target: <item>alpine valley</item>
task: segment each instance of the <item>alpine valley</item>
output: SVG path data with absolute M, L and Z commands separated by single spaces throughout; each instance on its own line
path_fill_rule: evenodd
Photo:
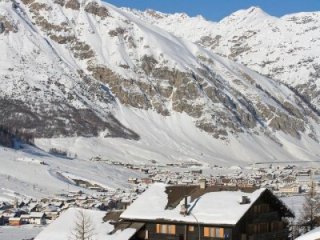
M 273 17 L 254 7 L 237 12 L 217 23 L 208 21 L 201 17 L 190 17 L 184 14 L 166 14 L 150 10 L 143 12 L 135 10 L 118 8 L 107 3 L 95 0 L 0 0 L 0 135 L 4 138 L 18 138 L 21 134 L 32 142 L 33 146 L 25 145 L 19 150 L 1 147 L 0 177 L 5 180 L 7 176 L 16 177 L 16 183 L 35 183 L 40 179 L 51 178 L 51 184 L 42 188 L 54 192 L 60 189 L 61 172 L 93 180 L 116 188 L 121 184 L 119 178 L 134 175 L 129 170 L 113 169 L 88 159 L 97 158 L 120 162 L 141 164 L 153 162 L 164 164 L 194 162 L 208 166 L 219 165 L 223 166 L 244 165 L 259 162 L 314 161 L 319 159 L 320 121 L 320 33 L 320 13 L 300 13 L 279 18 Z M 52 153 L 52 148 L 76 157 L 72 160 L 58 157 Z M 38 169 L 33 158 L 44 160 L 48 164 Z M 109 170 L 112 180 L 103 178 Z M 31 187 L 29 193 L 37 190 Z M 9 188 L 17 190 L 15 186 Z

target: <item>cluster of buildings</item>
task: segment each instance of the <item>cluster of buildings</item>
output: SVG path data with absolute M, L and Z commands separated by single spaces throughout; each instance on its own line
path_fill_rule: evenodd
M 262 187 L 271 190 L 279 196 L 296 195 L 308 192 L 312 184 L 318 185 L 320 178 L 320 176 L 317 169 L 309 168 L 304 169 L 294 166 L 275 166 L 271 165 L 263 167 L 254 167 L 246 169 L 234 169 L 228 173 L 220 167 L 221 173 L 218 168 L 214 169 L 215 174 L 207 174 L 211 171 L 204 171 L 200 168 L 186 168 L 183 166 L 175 166 L 176 171 L 163 166 L 139 166 L 129 165 L 129 168 L 144 172 L 147 176 L 141 179 L 135 178 L 129 178 L 127 182 L 137 185 L 147 185 L 158 182 L 162 183 L 178 185 L 184 184 L 187 185 L 200 184 L 201 179 L 205 179 L 208 184 L 214 186 L 245 187 Z
M 14 200 L 16 201 L 12 204 L 8 202 L 0 202 L 0 226 L 2 225 L 19 226 L 24 224 L 45 225 L 48 218 L 53 219 L 50 214 L 57 213 L 57 211 L 53 211 L 49 208 L 53 208 L 54 205 L 47 206 L 40 210 L 40 205 L 35 202 L 31 200 L 18 202 L 18 200 Z
M 202 164 L 195 162 L 190 162 L 167 164 L 159 164 L 154 160 L 149 164 L 139 165 L 124 163 L 109 160 L 109 164 L 120 166 L 144 173 L 146 176 L 142 178 L 135 178 L 137 177 L 128 178 L 128 182 L 137 186 L 141 186 L 144 190 L 146 185 L 159 182 L 162 183 L 179 185 L 183 184 L 187 185 L 200 184 L 199 179 L 205 178 L 209 185 L 216 185 L 246 187 L 263 187 L 271 190 L 279 196 L 298 195 L 309 191 L 313 183 L 316 187 L 320 181 L 320 171 L 318 168 L 308 167 L 304 168 L 300 166 L 290 165 L 259 164 L 244 168 L 237 167 L 227 168 L 216 166 L 209 168 L 204 167 Z
M 59 217 L 61 213 L 70 208 L 95 209 L 97 210 L 108 211 L 116 209 L 120 210 L 125 208 L 136 198 L 138 193 L 134 190 L 126 191 L 123 190 L 119 191 L 108 191 L 98 194 L 90 194 L 79 191 L 73 191 L 66 193 L 58 194 L 53 197 L 40 199 L 40 200 L 29 199 L 21 200 L 15 199 L 14 203 L 8 202 L 6 201 L 0 202 L 0 226 L 7 225 L 14 226 L 18 226 L 26 224 L 43 225 L 49 223 Z

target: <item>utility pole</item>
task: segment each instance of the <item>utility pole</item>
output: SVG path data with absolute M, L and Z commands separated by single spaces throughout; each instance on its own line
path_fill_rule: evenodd
M 198 220 L 195 215 L 190 212 L 189 214 L 196 220 L 198 227 L 198 240 L 201 240 L 201 229 L 200 224 Z

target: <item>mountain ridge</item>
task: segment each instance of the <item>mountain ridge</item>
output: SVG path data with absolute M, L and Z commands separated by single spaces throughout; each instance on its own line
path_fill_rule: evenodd
M 129 120 L 144 121 L 136 115 L 142 114 L 155 120 L 166 119 L 169 123 L 178 113 L 190 120 L 197 136 L 210 136 L 212 140 L 205 139 L 215 146 L 213 142 L 220 141 L 224 144 L 243 135 L 266 138 L 280 148 L 293 141 L 295 146 L 311 141 L 316 144 L 320 135 L 318 126 L 319 114 L 306 100 L 285 84 L 260 75 L 246 67 L 214 53 L 209 49 L 176 36 L 145 21 L 135 14 L 100 1 L 54 0 L 17 0 L 17 1 L 0 1 L 0 19 L 2 32 L 0 36 L 0 46 L 6 59 L 1 61 L 0 81 L 2 114 L 0 125 L 13 126 L 21 130 L 34 135 L 37 141 L 44 149 L 48 146 L 42 142 L 51 142 L 55 139 L 86 137 L 109 138 L 101 142 L 118 141 L 147 143 L 141 136 L 146 137 L 140 123 L 137 128 L 132 128 L 136 123 Z M 182 145 L 184 141 L 192 145 L 189 134 L 180 133 Z M 175 143 L 175 128 L 170 135 L 165 129 L 164 137 L 169 135 Z M 148 136 L 152 140 L 154 149 L 160 143 Z M 153 112 L 157 115 L 143 114 L 139 111 L 147 113 Z M 162 124 L 156 124 L 161 131 Z M 181 132 L 190 130 L 181 128 Z M 280 135 L 286 135 L 290 141 Z M 124 108 L 132 110 L 120 111 Z M 247 147 L 253 143 L 242 145 Z M 172 123 L 175 127 L 177 122 Z
M 207 49 L 245 65 L 261 74 L 277 80 L 288 85 L 305 96 L 307 100 L 317 108 L 319 101 L 319 84 L 317 80 L 319 77 L 319 67 L 320 61 L 319 57 L 320 41 L 318 34 L 318 27 L 320 20 L 320 12 L 312 12 L 288 14 L 279 18 L 268 15 L 263 10 L 253 7 L 248 9 L 240 10 L 226 17 L 218 22 L 212 22 L 201 18 L 185 16 L 181 18 L 173 14 L 162 15 L 159 19 L 154 18 L 147 12 L 131 10 L 136 16 L 147 20 L 153 24 L 173 33 L 177 36 L 191 41 Z M 158 11 L 157 15 L 161 15 Z

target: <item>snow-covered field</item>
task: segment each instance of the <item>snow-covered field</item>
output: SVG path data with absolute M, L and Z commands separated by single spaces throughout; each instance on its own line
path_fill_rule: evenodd
M 45 227 L 41 227 L 32 225 L 22 225 L 24 226 L 16 227 L 9 227 L 11 226 L 0 227 L 0 239 L 3 240 L 22 240 L 31 239 L 37 236 L 44 228 Z
M 127 235 L 131 236 L 135 229 L 126 229 L 122 231 L 118 231 L 112 235 L 108 235 L 115 227 L 107 222 L 103 222 L 103 218 L 106 214 L 105 212 L 99 211 L 80 209 L 70 208 L 65 212 L 56 220 L 41 232 L 34 240 L 67 240 L 74 239 L 74 232 L 75 224 L 79 222 L 82 218 L 79 218 L 79 211 L 82 211 L 83 216 L 87 219 L 89 224 L 93 227 L 92 236 L 92 240 L 121 240 L 128 239 Z
M 38 235 L 35 239 L 38 240 L 66 240 L 70 239 L 73 235 L 73 231 L 78 220 L 78 213 L 79 209 L 69 209 L 63 213 L 58 219 L 53 222 Z M 91 225 L 94 225 L 95 240 L 105 239 L 105 237 L 110 230 L 109 224 L 103 223 L 102 219 L 105 215 L 105 212 L 100 211 L 86 210 L 80 210 L 90 219 Z
M 142 176 L 142 174 L 123 168 L 112 166 L 104 162 L 75 159 L 62 158 L 56 157 L 33 147 L 25 146 L 25 148 L 18 151 L 6 148 L 0 147 L 0 160 L 1 164 L 0 171 L 0 200 L 12 200 L 15 198 L 21 199 L 25 197 L 42 197 L 49 196 L 69 190 L 80 190 L 79 187 L 72 185 L 72 181 L 64 176 L 72 176 L 72 179 L 85 179 L 90 182 L 112 189 L 123 188 L 129 187 L 127 181 L 129 177 L 137 177 Z M 34 159 L 31 161 L 21 161 L 21 159 Z M 46 164 L 34 164 L 40 161 Z

